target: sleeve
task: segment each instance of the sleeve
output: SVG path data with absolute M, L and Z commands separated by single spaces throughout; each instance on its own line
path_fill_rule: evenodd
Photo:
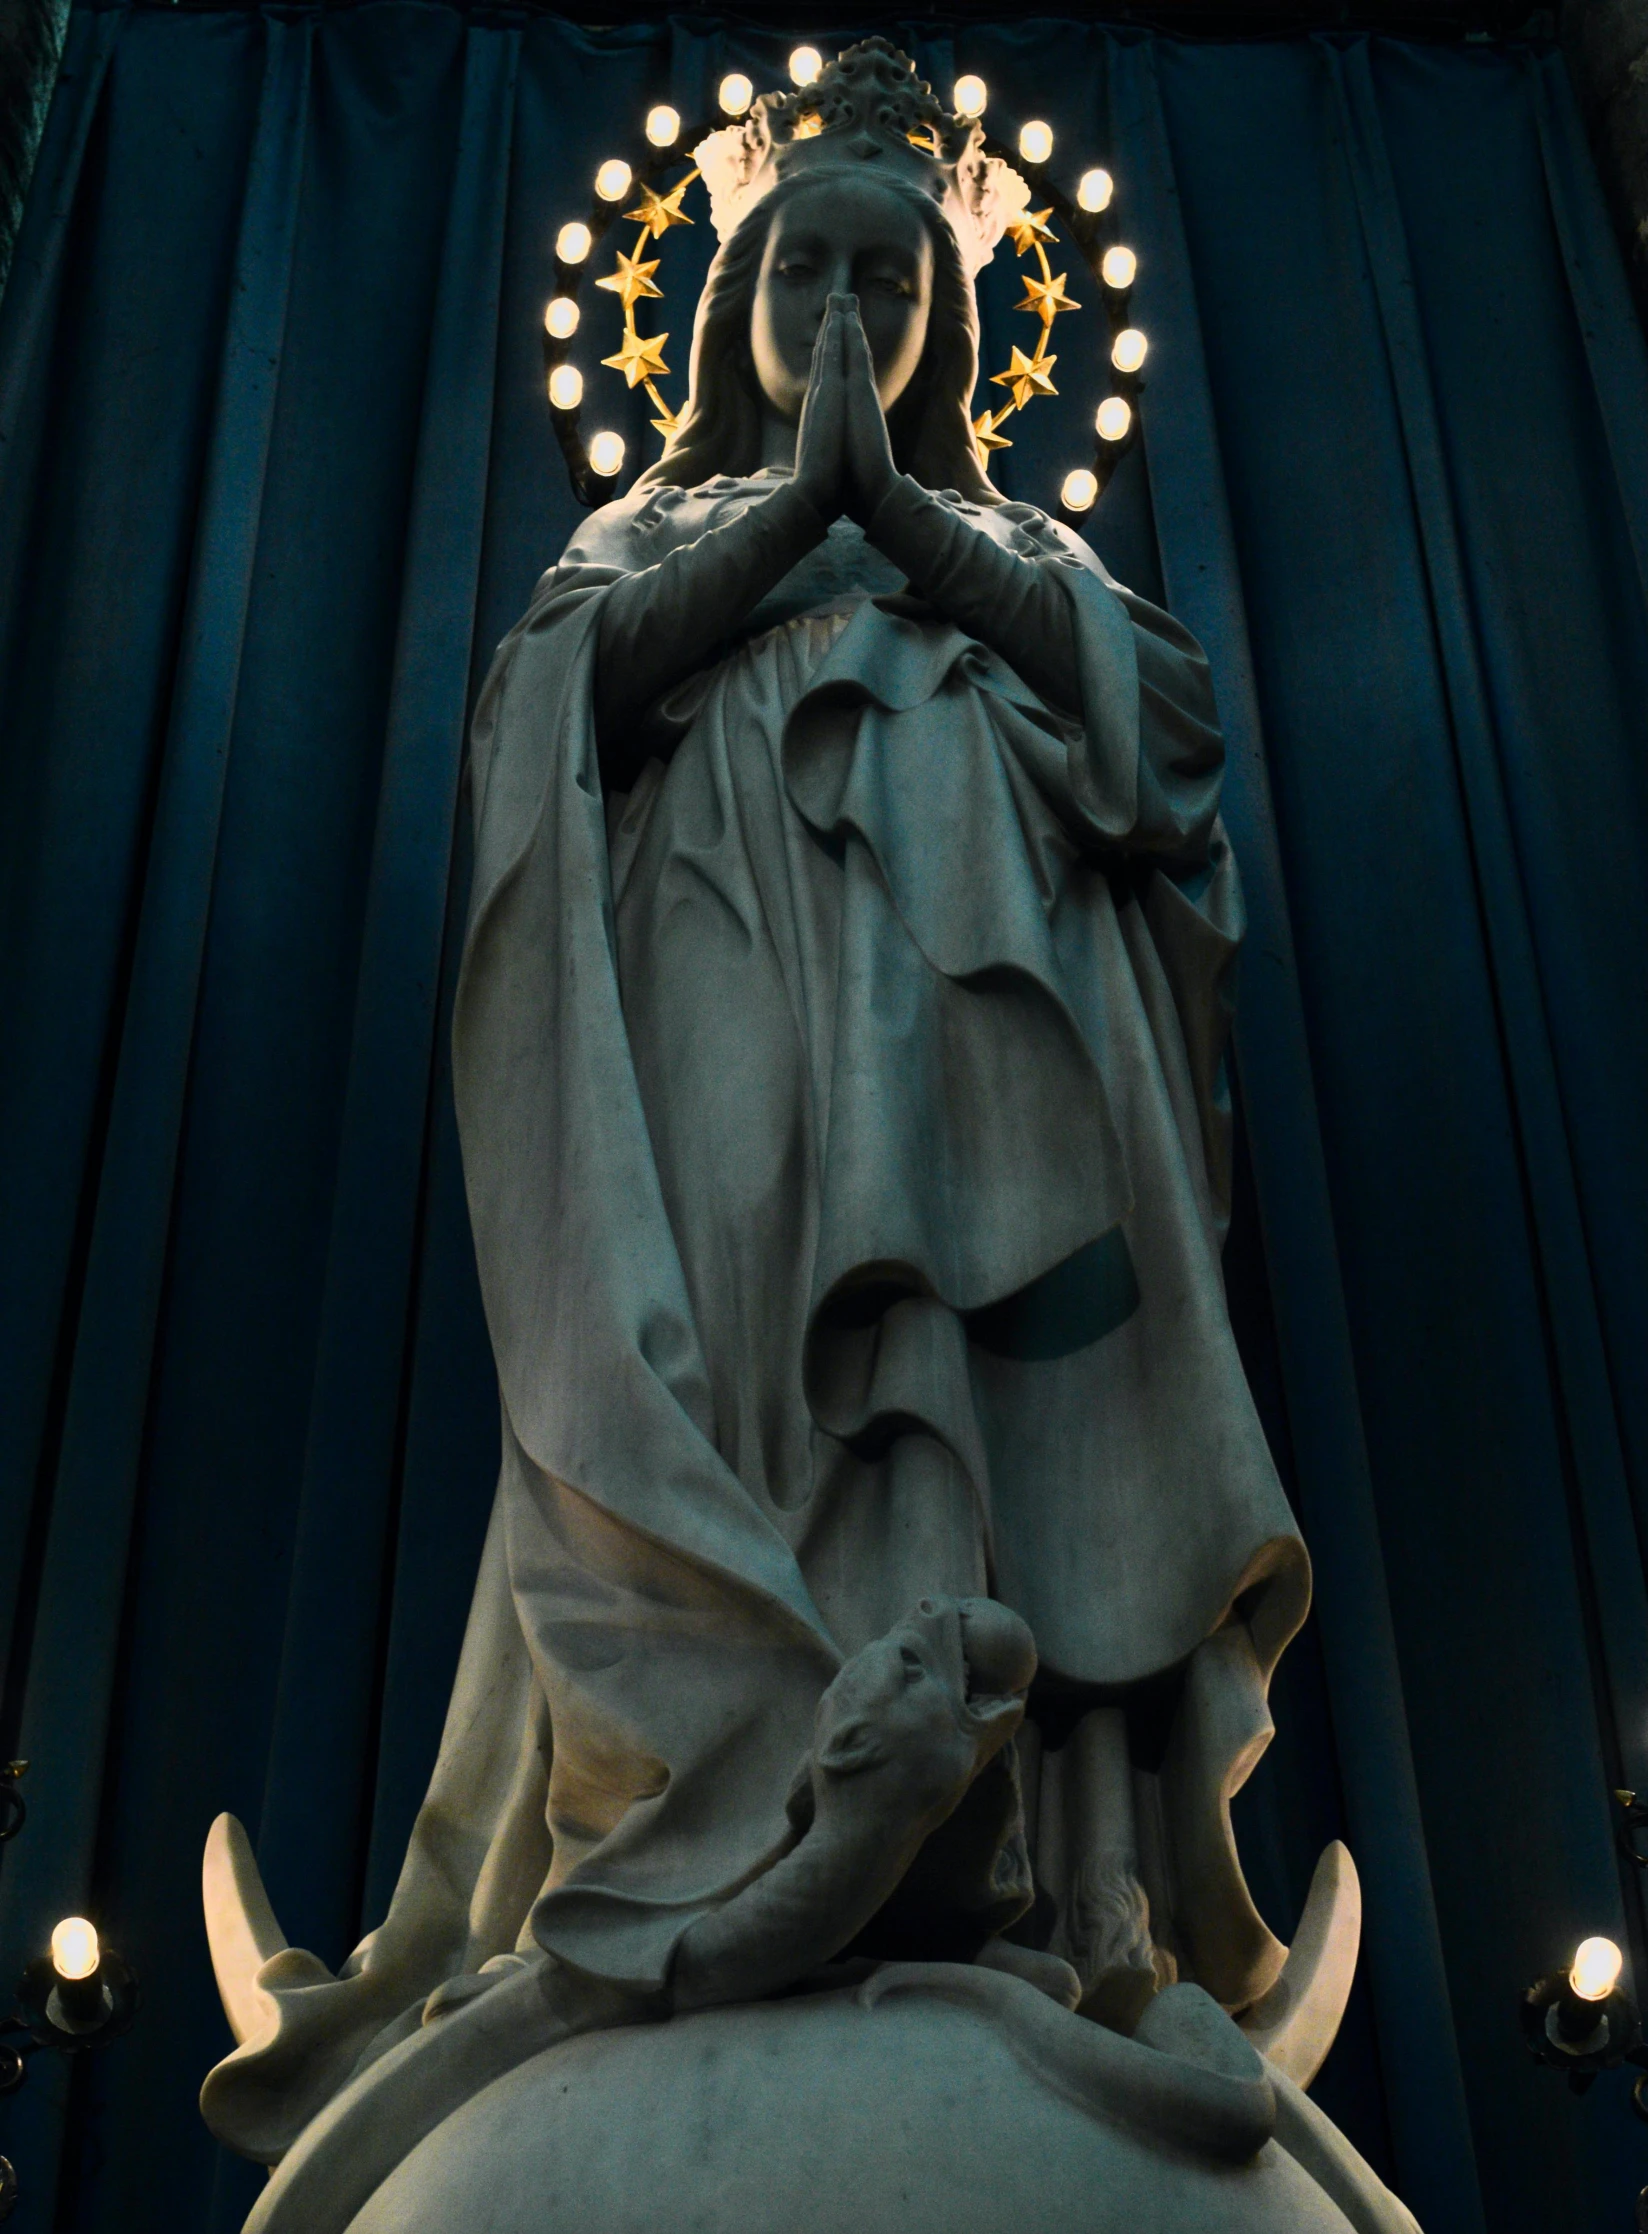
M 644 720 L 648 708 L 669 688 L 704 662 L 707 649 L 720 643 L 784 575 L 826 536 L 825 522 L 790 482 L 780 482 L 763 498 L 648 566 L 625 575 L 606 589 L 598 627 L 595 686 L 597 745 L 603 788 L 626 791 L 657 748 Z
M 907 576 L 913 589 L 957 628 L 999 655 L 1048 708 L 1079 721 L 1084 736 L 1043 773 L 1049 791 L 1066 791 L 1088 842 L 1188 864 L 1205 863 L 1217 812 L 1224 757 L 1207 662 L 1193 636 L 1170 615 L 1114 582 L 1090 550 L 1029 507 L 1013 507 L 1015 550 L 905 477 L 900 478 L 871 519 L 868 536 Z
M 907 476 L 900 476 L 873 515 L 866 530 L 869 540 L 904 572 L 914 590 L 965 632 L 1005 657 L 1037 694 L 1062 711 L 1080 711 L 1081 697 L 1074 619 L 1068 595 L 1053 570 L 1068 571 L 1079 562 L 1058 555 L 1046 560 L 1023 558 L 971 524 Z

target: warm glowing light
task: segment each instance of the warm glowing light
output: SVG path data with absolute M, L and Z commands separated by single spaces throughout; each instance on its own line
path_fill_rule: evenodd
M 579 321 L 579 306 L 572 297 L 558 295 L 547 304 L 544 316 L 545 329 L 552 338 L 565 340 L 576 331 Z
M 596 433 L 589 446 L 589 458 L 592 469 L 604 478 L 616 475 L 622 467 L 625 451 L 624 439 L 615 432 L 608 430 Z
M 1576 1951 L 1569 1975 L 1569 1983 L 1575 1995 L 1586 2002 L 1604 2001 L 1613 1992 L 1622 1970 L 1623 1958 L 1620 1948 L 1606 1937 L 1591 1937 L 1582 1942 Z
M 1123 330 L 1117 335 L 1112 347 L 1111 362 L 1122 373 L 1136 373 L 1145 361 L 1148 350 L 1148 340 L 1141 330 L 1130 327 Z
M 1099 405 L 1095 418 L 1096 431 L 1106 441 L 1116 443 L 1122 441 L 1128 433 L 1132 422 L 1132 409 L 1126 399 L 1118 396 L 1108 396 Z
M 1137 260 L 1132 250 L 1117 244 L 1106 251 L 1101 264 L 1101 275 L 1106 285 L 1117 291 L 1122 291 L 1132 286 L 1137 270 Z
M 823 70 L 823 58 L 818 49 L 804 45 L 793 50 L 789 58 L 789 68 L 792 81 L 798 86 L 803 87 L 815 84 Z
M 627 195 L 633 182 L 632 168 L 622 159 L 612 158 L 602 163 L 596 175 L 595 188 L 597 195 L 604 200 L 614 203 Z
M 1021 157 L 1026 161 L 1035 164 L 1045 163 L 1051 155 L 1054 139 L 1052 128 L 1043 121 L 1035 120 L 1025 124 L 1020 131 L 1018 144 Z
M 581 222 L 571 222 L 561 228 L 556 239 L 555 250 L 557 258 L 565 264 L 580 264 L 589 254 L 594 241 L 589 226 Z
M 1100 167 L 1084 171 L 1078 185 L 1077 198 L 1079 207 L 1088 213 L 1097 214 L 1109 206 L 1114 190 L 1114 182 L 1107 170 Z
M 967 120 L 976 119 L 982 115 L 987 105 L 988 93 L 986 83 L 980 76 L 969 74 L 958 79 L 954 85 L 953 99 L 956 113 Z
M 661 148 L 673 145 L 680 133 L 681 119 L 677 110 L 666 104 L 653 107 L 648 113 L 645 124 L 646 136 L 651 144 Z
M 566 411 L 576 409 L 581 402 L 583 393 L 583 376 L 576 366 L 564 364 L 555 367 L 549 378 L 549 399 L 554 408 Z
M 92 1923 L 82 1917 L 68 1917 L 56 1924 L 51 1936 L 51 1959 L 57 1975 L 66 1982 L 74 1982 L 89 1978 L 97 1970 L 101 1958 L 98 1934 Z
M 719 104 L 723 111 L 732 116 L 742 115 L 748 110 L 755 95 L 751 79 L 743 73 L 735 72 L 723 77 L 718 90 Z
M 1099 493 L 1097 477 L 1090 469 L 1077 469 L 1067 475 L 1061 488 L 1061 502 L 1066 509 L 1075 512 L 1085 511 L 1093 505 Z

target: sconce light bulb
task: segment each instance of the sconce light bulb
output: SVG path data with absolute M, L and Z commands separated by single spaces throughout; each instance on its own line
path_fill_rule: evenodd
M 652 108 L 648 113 L 645 124 L 646 136 L 652 145 L 661 148 L 673 145 L 680 133 L 681 119 L 677 110 L 665 103 Z
M 67 1917 L 56 1925 L 51 1936 L 51 1959 L 58 1978 L 71 1983 L 90 1978 L 99 1967 L 101 1952 L 97 1931 L 91 1922 L 81 1917 Z
M 1078 185 L 1077 198 L 1079 208 L 1091 214 L 1100 213 L 1109 206 L 1114 190 L 1111 174 L 1101 166 L 1083 172 Z
M 555 367 L 549 378 L 549 396 L 552 406 L 559 410 L 568 411 L 576 409 L 582 401 L 583 387 L 582 373 L 575 365 L 563 364 Z
M 753 83 L 748 76 L 740 72 L 733 72 L 722 78 L 718 91 L 719 105 L 725 113 L 735 117 L 744 114 L 750 106 L 754 96 Z
M 593 242 L 589 227 L 581 222 L 571 222 L 561 227 L 556 239 L 555 254 L 562 263 L 571 265 L 580 263 L 589 255 Z
M 607 202 L 617 202 L 629 192 L 633 178 L 631 167 L 623 159 L 613 158 L 602 163 L 596 175 L 595 189 L 598 196 Z
M 1025 124 L 1020 131 L 1018 144 L 1021 157 L 1032 164 L 1044 164 L 1052 154 L 1054 137 L 1051 127 L 1043 121 L 1034 120 Z
M 1126 399 L 1118 396 L 1108 396 L 1099 405 L 1095 418 L 1095 428 L 1103 440 L 1118 444 L 1127 436 L 1132 422 L 1132 410 Z
M 1119 292 L 1128 289 L 1133 283 L 1137 269 L 1137 260 L 1132 250 L 1124 246 L 1114 245 L 1106 251 L 1101 264 L 1101 275 L 1106 285 Z
M 569 296 L 556 296 L 547 304 L 544 316 L 545 329 L 552 338 L 564 340 L 570 338 L 577 328 L 579 321 L 579 307 L 577 302 Z
M 1141 330 L 1130 327 L 1122 330 L 1116 337 L 1111 352 L 1111 361 L 1119 371 L 1130 374 L 1139 371 L 1148 352 L 1148 340 Z
M 1570 1988 L 1578 1998 L 1588 2002 L 1600 2002 L 1607 1999 L 1617 1984 L 1623 1965 L 1621 1948 L 1605 1937 L 1591 1937 L 1582 1942 L 1576 1951 L 1569 1975 Z
M 987 105 L 988 93 L 985 81 L 975 73 L 962 76 L 955 82 L 953 97 L 956 113 L 965 119 L 972 120 L 982 116 Z
M 823 68 L 823 57 L 816 48 L 806 45 L 802 45 L 793 50 L 789 58 L 789 68 L 792 81 L 799 87 L 810 86 L 818 80 Z
M 602 477 L 614 477 L 622 467 L 625 450 L 623 438 L 615 432 L 608 430 L 599 432 L 592 438 L 589 448 L 589 459 L 592 470 Z
M 1067 475 L 1062 485 L 1061 500 L 1064 507 L 1073 512 L 1082 512 L 1092 507 L 1099 494 L 1097 476 L 1090 469 L 1075 469 Z

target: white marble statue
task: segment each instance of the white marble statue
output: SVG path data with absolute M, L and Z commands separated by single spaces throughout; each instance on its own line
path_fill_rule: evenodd
M 237 2047 L 205 2084 L 213 2131 L 276 2169 L 247 2234 L 627 2234 L 668 2222 L 743 2234 L 1224 2228 L 1396 2234 L 1413 2222 L 1301 2093 L 1333 2038 L 1354 1964 L 1358 1897 L 1348 1855 L 1329 1849 L 1290 1955 L 1254 1910 L 1231 1838 L 1229 1800 L 1268 1741 L 1267 1682 L 1309 1602 L 1308 1566 L 1240 1370 L 1220 1283 L 1229 1168 L 1223 1056 L 1241 901 L 1217 813 L 1222 755 L 1204 658 L 1180 625 L 1112 581 L 1083 541 L 985 479 L 967 415 L 977 369 L 972 279 L 1024 191 L 880 40 L 700 150 L 722 244 L 697 315 L 689 407 L 661 462 L 577 535 L 498 654 L 474 726 L 475 889 L 455 1021 L 456 1085 L 475 1242 L 500 1381 L 503 1473 L 442 1751 L 388 1917 L 336 1976 L 280 1936 L 240 1826 L 221 1819 L 206 1858 L 207 1921 Z

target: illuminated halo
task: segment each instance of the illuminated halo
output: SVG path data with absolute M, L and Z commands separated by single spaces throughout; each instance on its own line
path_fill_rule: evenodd
M 614 224 L 634 224 L 636 235 L 592 284 L 619 297 L 624 322 L 620 347 L 599 361 L 643 389 L 653 409 L 652 425 L 668 442 L 680 420 L 657 383 L 672 376 L 664 354 L 670 330 L 644 333 L 637 317 L 642 305 L 664 303 L 659 245 L 673 228 L 698 222 L 682 205 L 701 174 L 690 153 L 715 129 L 746 114 L 755 95 L 749 80 L 737 72 L 722 81 L 720 118 L 689 123 L 668 107 L 650 107 L 630 159 L 610 157 L 597 168 L 586 217 L 561 223 L 555 234 L 555 287 L 545 315 L 544 355 L 552 418 L 575 493 L 585 506 L 597 506 L 613 495 L 625 452 L 621 437 L 606 430 L 585 441 L 580 427 L 587 385 L 571 359 L 580 324 L 579 287 Z M 984 153 L 1020 167 L 1029 178 L 1031 203 L 1005 229 L 1023 268 L 1024 296 L 1015 308 L 1037 321 L 1033 348 L 1013 346 L 1008 365 L 980 385 L 1003 391 L 972 419 L 975 447 L 986 471 L 992 453 L 1012 446 L 1002 427 L 1040 395 L 1055 395 L 1053 335 L 1057 317 L 1084 307 L 1068 293 L 1069 273 L 1055 271 L 1049 254 L 1062 244 L 1080 255 L 1108 326 L 1109 346 L 1098 362 L 1104 384 L 1091 420 L 1096 438 L 1091 463 L 1065 472 L 1057 508 L 1074 517 L 1091 510 L 1125 452 L 1137 441 L 1147 339 L 1129 316 L 1138 257 L 1119 237 L 1113 178 L 1102 168 L 1084 167 L 1070 193 L 1058 185 L 1051 168 L 1058 135 L 1044 121 L 1032 118 L 1009 141 L 985 135 Z M 958 122 L 982 116 L 988 97 L 982 79 L 959 78 L 955 92 Z M 810 70 L 815 49 L 796 49 L 791 79 L 803 89 L 817 76 L 797 76 L 796 63 Z M 821 130 L 821 118 L 802 116 L 796 137 Z M 1066 351 L 1064 379 L 1080 359 Z

